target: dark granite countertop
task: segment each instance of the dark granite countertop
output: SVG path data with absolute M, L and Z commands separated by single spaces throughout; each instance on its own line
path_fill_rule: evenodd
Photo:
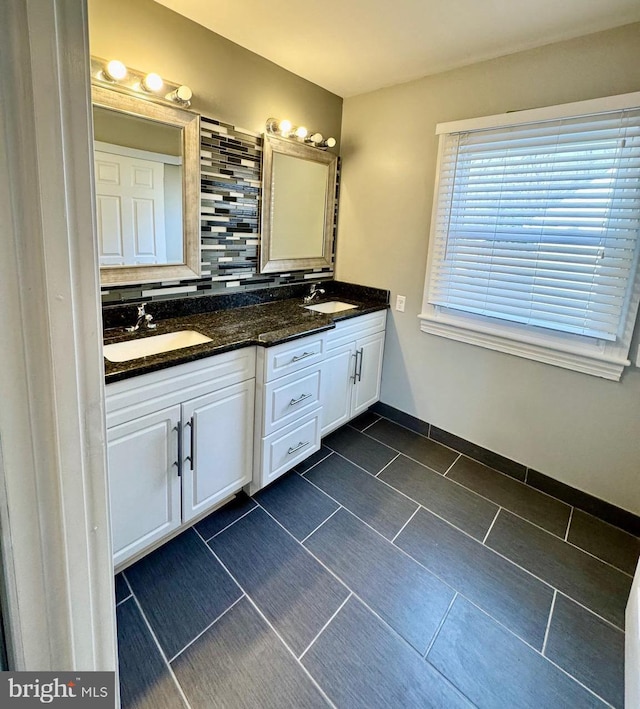
M 108 344 L 183 330 L 194 330 L 211 338 L 211 342 L 118 363 L 105 359 L 105 382 L 109 383 L 251 345 L 271 346 L 334 328 L 336 322 L 389 308 L 388 303 L 377 297 L 371 296 L 363 289 L 358 298 L 327 294 L 319 301 L 338 300 L 354 304 L 357 308 L 329 315 L 308 310 L 302 306 L 301 298 L 293 298 L 206 312 L 202 312 L 155 320 L 156 329 L 133 334 L 124 332 L 121 326 L 104 329 L 104 343 Z M 154 303 L 148 303 L 147 311 L 154 315 Z

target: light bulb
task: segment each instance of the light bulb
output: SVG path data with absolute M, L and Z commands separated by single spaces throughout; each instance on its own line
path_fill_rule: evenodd
M 108 80 L 119 81 L 125 78 L 127 74 L 127 68 L 121 61 L 117 60 L 110 60 L 107 64 L 103 71 L 103 72 Z
M 324 143 L 327 147 L 331 148 L 335 147 L 336 143 L 336 139 L 332 137 L 328 137 L 324 142 Z
M 156 92 L 161 90 L 164 83 L 160 75 L 153 73 L 149 73 L 144 77 L 142 84 L 144 89 L 151 92 Z
M 284 135 L 290 133 L 290 132 L 292 128 L 292 123 L 288 120 L 286 119 L 279 122 L 279 128 L 280 132 Z
M 189 86 L 184 85 L 178 86 L 178 88 L 166 95 L 165 99 L 169 100 L 184 104 L 189 103 L 193 95 L 192 91 Z
M 180 85 L 176 90 L 176 95 L 178 99 L 184 102 L 190 101 L 193 95 L 192 91 L 189 86 L 184 85 Z
M 310 136 L 309 141 L 310 142 L 316 145 L 318 145 L 323 142 L 323 137 L 321 133 L 316 132 Z
M 301 126 L 295 129 L 295 136 L 300 139 L 304 139 L 307 135 L 308 131 L 305 126 Z

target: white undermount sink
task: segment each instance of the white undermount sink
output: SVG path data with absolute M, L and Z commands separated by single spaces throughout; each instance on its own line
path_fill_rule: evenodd
M 339 301 L 330 301 L 313 305 L 303 306 L 307 309 L 322 313 L 331 314 L 351 309 L 357 308 L 359 306 Z
M 152 355 L 210 342 L 210 338 L 196 331 L 185 330 L 170 333 L 135 339 L 105 345 L 103 349 L 105 358 L 112 362 L 123 362 Z

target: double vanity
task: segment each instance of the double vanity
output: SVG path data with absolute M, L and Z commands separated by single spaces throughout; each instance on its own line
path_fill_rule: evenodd
M 132 309 L 118 306 L 105 313 L 105 362 L 108 453 L 114 562 L 118 570 L 207 514 L 243 488 L 252 495 L 319 449 L 321 438 L 364 411 L 379 398 L 388 292 L 332 282 L 338 293 L 306 308 L 300 297 L 188 314 L 188 308 L 206 308 L 208 299 L 193 299 L 181 310 L 158 302 L 147 309 L 160 311 L 155 329 L 128 334 L 122 326 L 109 327 L 131 315 Z M 203 340 L 190 345 L 195 336 Z

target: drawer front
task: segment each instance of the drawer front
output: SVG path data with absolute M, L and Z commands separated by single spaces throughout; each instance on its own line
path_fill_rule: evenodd
M 296 372 L 309 366 L 318 363 L 323 359 L 324 347 L 324 335 L 316 335 L 303 338 L 267 349 L 265 364 L 266 368 L 264 381 L 269 382 L 276 378 Z
M 291 425 L 262 439 L 262 466 L 260 487 L 265 486 L 292 468 L 311 454 L 320 449 L 320 422 L 321 408 L 318 409 L 301 421 Z
M 385 329 L 386 323 L 387 311 L 383 310 L 338 322 L 334 330 L 328 331 L 326 337 L 326 345 L 327 349 L 331 349 L 342 346 L 357 339 L 368 336 Z
M 299 372 L 280 378 L 268 383 L 265 388 L 265 411 L 263 435 L 267 436 L 276 430 L 295 422 L 319 406 L 321 371 L 320 367 L 308 367 Z

